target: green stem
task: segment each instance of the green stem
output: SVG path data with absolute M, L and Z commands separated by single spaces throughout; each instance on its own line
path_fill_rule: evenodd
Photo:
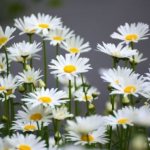
M 34 34 L 27 34 L 29 39 L 29 41 L 32 45 L 32 35 Z M 32 68 L 33 64 L 33 59 L 31 57 L 30 61 L 30 65 Z
M 69 92 L 69 100 L 70 98 L 69 105 L 69 111 L 71 114 L 71 110 L 72 98 L 72 92 L 71 88 L 72 88 L 71 84 L 71 80 L 69 80 L 68 88 Z
M 8 135 L 9 133 L 9 129 L 10 125 L 9 122 L 10 124 L 9 115 L 9 99 L 8 101 L 7 96 L 5 92 L 5 115 L 7 119 L 6 127 L 7 133 Z
M 9 74 L 9 61 L 8 56 L 7 49 L 4 45 L 4 50 L 6 59 L 7 69 L 7 77 Z
M 78 101 L 75 101 L 75 116 L 78 116 Z M 74 84 L 75 92 L 77 90 L 76 79 L 76 77 L 74 77 Z
M 59 56 L 59 45 L 57 43 L 56 48 L 56 58 L 58 54 Z M 59 88 L 59 79 L 60 78 L 56 77 L 56 87 Z

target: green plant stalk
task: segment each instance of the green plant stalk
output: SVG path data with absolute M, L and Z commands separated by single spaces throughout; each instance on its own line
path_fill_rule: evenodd
M 72 106 L 71 108 L 72 102 L 72 92 L 71 88 L 72 88 L 71 84 L 71 80 L 69 80 L 68 88 L 69 92 L 69 111 L 71 114 Z
M 5 115 L 7 119 L 6 126 L 7 134 L 9 135 L 10 122 L 9 118 L 10 120 L 9 115 L 9 99 L 8 101 L 7 96 L 5 92 Z
M 4 45 L 5 59 L 6 57 L 7 70 L 7 77 L 9 74 L 9 61 L 8 56 L 7 49 Z
M 59 132 L 59 126 L 58 128 L 59 124 L 58 120 L 54 119 L 53 120 L 54 132 L 55 142 L 57 146 L 59 143 L 59 137 L 58 139 L 57 135 Z
M 32 38 L 33 34 L 27 34 L 28 36 L 29 42 L 32 43 Z M 30 65 L 32 69 L 33 63 L 33 59 L 31 57 L 30 61 Z
M 75 101 L 75 116 L 77 116 L 79 115 L 78 112 L 79 114 L 78 109 L 78 101 Z M 75 92 L 77 90 L 76 79 L 76 77 L 74 77 L 74 84 Z
M 56 58 L 58 54 L 59 56 L 59 45 L 57 43 L 56 48 Z M 59 88 L 59 79 L 60 78 L 56 77 L 56 88 Z

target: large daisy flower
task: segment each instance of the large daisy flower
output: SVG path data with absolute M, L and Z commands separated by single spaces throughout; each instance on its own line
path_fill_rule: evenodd
M 114 32 L 111 36 L 112 38 L 122 40 L 120 41 L 124 41 L 121 43 L 127 43 L 127 44 L 131 42 L 135 42 L 137 43 L 138 41 L 148 39 L 149 31 L 149 25 L 148 25 L 144 23 L 130 23 L 132 24 L 125 23 L 125 25 L 122 25 L 117 28 L 118 33 L 116 32 Z
M 122 44 L 114 45 L 116 44 L 107 43 L 107 44 L 103 42 L 103 45 L 98 44 L 97 46 L 97 50 L 102 52 L 113 57 L 118 58 L 128 58 L 135 55 L 136 53 L 137 55 L 137 50 L 133 49 L 132 51 L 128 46 L 123 47 L 123 46 Z
M 57 56 L 55 61 L 54 58 L 51 62 L 50 66 L 49 64 L 50 69 L 55 70 L 50 73 L 52 74 L 56 74 L 58 76 L 66 76 L 70 79 L 72 78 L 70 77 L 76 76 L 77 78 L 78 74 L 79 74 L 83 73 L 88 72 L 89 69 L 91 69 L 90 64 L 86 64 L 90 61 L 88 60 L 90 59 L 86 58 L 79 57 L 79 54 L 77 55 L 66 54 L 64 58 L 62 55 Z
M 68 52 L 72 54 L 80 53 L 87 52 L 91 50 L 89 42 L 84 43 L 84 39 L 79 36 L 75 37 L 74 35 L 74 37 L 66 39 L 62 44 L 61 47 L 62 48 Z

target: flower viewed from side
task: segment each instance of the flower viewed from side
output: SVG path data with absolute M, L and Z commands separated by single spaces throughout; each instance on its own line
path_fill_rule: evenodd
M 8 139 L 9 143 L 11 143 L 13 149 L 20 150 L 47 150 L 46 147 L 46 145 L 44 141 L 42 141 L 40 137 L 36 137 L 36 136 L 32 134 L 28 134 L 24 136 L 24 135 L 17 133 L 13 135 L 9 138 Z
M 40 43 L 36 43 L 35 41 L 32 43 L 27 42 L 23 41 L 24 42 L 15 43 L 10 47 L 8 49 L 9 54 L 10 52 L 10 56 L 13 61 L 20 62 L 24 62 L 24 59 L 29 60 L 27 59 L 33 58 L 38 59 L 39 56 L 36 53 L 40 51 L 41 51 L 41 47 Z
M 130 57 L 135 55 L 137 54 L 137 50 L 134 49 L 132 50 L 127 46 L 124 47 L 122 44 L 118 44 L 117 47 L 115 44 L 107 43 L 107 44 L 103 42 L 103 45 L 98 44 L 97 46 L 97 50 L 113 57 L 118 58 L 130 58 Z
M 6 44 L 8 44 L 6 43 L 14 37 L 13 35 L 12 37 L 12 35 L 16 29 L 12 27 L 12 28 L 8 26 L 4 29 L 6 30 L 4 31 L 1 26 L 0 27 L 0 48 L 1 48 Z
M 50 40 L 50 45 L 56 46 L 58 44 L 59 45 L 65 40 L 70 39 L 73 35 L 74 37 L 74 31 L 70 31 L 70 28 L 67 28 L 65 25 L 64 27 L 59 29 L 51 30 L 50 31 L 46 36 L 45 40 Z
M 150 36 L 149 31 L 149 25 L 148 25 L 144 23 L 138 22 L 140 23 L 135 24 L 137 23 L 130 23 L 132 24 L 125 23 L 125 25 L 122 25 L 117 28 L 117 31 L 119 32 L 114 32 L 111 36 L 112 38 L 121 40 L 123 44 L 124 43 L 128 43 L 127 44 L 131 42 L 137 43 L 138 42 L 141 40 L 149 39 L 148 38 L 149 34 Z
M 82 53 L 90 51 L 91 49 L 89 42 L 84 43 L 84 39 L 79 36 L 75 37 L 74 35 L 74 37 L 66 39 L 62 44 L 61 47 L 62 48 L 68 52 L 72 54 Z
M 59 77 L 60 76 L 67 76 L 68 79 L 70 79 L 75 76 L 76 78 L 79 74 L 83 73 L 88 72 L 88 70 L 92 69 L 90 65 L 91 64 L 86 64 L 90 61 L 88 60 L 90 59 L 86 58 L 79 57 L 79 54 L 76 55 L 66 54 L 64 58 L 62 55 L 57 56 L 55 61 L 53 58 L 50 65 L 48 67 L 54 71 L 51 71 L 51 74 L 55 74 Z
M 29 104 L 33 107 L 41 105 L 45 106 L 49 106 L 53 108 L 55 106 L 61 105 L 62 103 L 66 103 L 67 100 L 63 100 L 66 98 L 66 99 L 68 98 L 67 94 L 63 91 L 58 91 L 58 90 L 53 88 L 51 89 L 47 89 L 41 88 L 43 89 L 38 90 L 33 93 L 29 93 L 26 97 L 21 100 L 24 101 L 28 104 Z

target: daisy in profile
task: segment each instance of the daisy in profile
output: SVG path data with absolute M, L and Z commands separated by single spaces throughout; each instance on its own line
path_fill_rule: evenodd
M 35 30 L 31 24 L 31 21 L 32 17 L 30 16 L 24 16 L 23 18 L 19 18 L 14 20 L 15 24 L 14 22 L 14 26 L 20 30 L 21 31 L 20 35 L 23 34 L 34 34 L 35 32 Z
M 87 42 L 85 43 L 83 38 L 82 38 L 79 36 L 75 37 L 74 35 L 74 37 L 66 39 L 62 44 L 61 47 L 62 48 L 68 52 L 72 54 L 81 53 L 90 51 L 91 49 L 89 42 Z
M 36 53 L 40 51 L 41 50 L 41 46 L 40 43 L 36 43 L 35 41 L 32 43 L 27 42 L 23 41 L 24 42 L 15 43 L 10 47 L 8 49 L 9 54 L 10 52 L 10 56 L 13 61 L 19 62 L 23 62 L 25 58 L 27 61 L 28 59 L 33 58 L 37 59 L 39 57 Z
M 103 117 L 94 115 L 96 116 L 92 116 L 84 118 L 80 117 L 76 117 L 76 120 L 74 121 L 67 121 L 67 125 L 66 127 L 67 133 L 66 138 L 68 141 L 72 141 L 76 143 L 74 144 L 79 144 L 83 145 L 87 144 L 98 143 L 104 144 L 107 143 L 106 133 L 106 129 Z M 94 120 L 97 119 L 97 121 Z
M 4 29 L 6 30 L 4 31 L 1 26 L 0 27 L 0 48 L 1 48 L 5 45 L 6 45 L 9 40 L 10 40 L 15 36 L 12 36 L 12 35 L 16 29 L 14 28 L 12 28 L 8 26 Z
M 132 57 L 129 58 L 130 62 L 136 64 L 138 64 L 142 62 L 147 60 L 149 58 L 143 58 L 143 53 L 136 52 L 138 53 L 136 54 Z
M 86 93 L 86 97 L 82 87 L 81 88 L 77 90 L 74 94 L 75 98 L 75 100 L 79 101 L 86 102 L 86 100 L 91 103 L 93 100 L 97 99 L 100 94 L 100 93 L 97 88 L 93 87 L 87 88 L 85 88 Z
M 7 71 L 7 69 L 6 58 L 4 54 L 0 54 L 0 73 L 3 73 Z
M 34 85 L 39 81 L 42 76 L 43 75 L 39 75 L 41 74 L 41 70 L 38 69 L 36 72 L 34 68 L 31 69 L 25 70 L 22 71 L 24 72 L 19 73 L 18 77 L 17 75 L 18 82 L 22 84 L 25 83 L 33 83 Z
M 130 23 L 132 24 L 125 23 L 125 25 L 122 25 L 117 28 L 117 31 L 119 32 L 114 32 L 111 36 L 112 38 L 121 40 L 123 44 L 124 43 L 128 43 L 127 44 L 131 42 L 137 43 L 138 42 L 141 40 L 143 40 L 148 39 L 149 33 L 149 25 L 148 25 L 144 23 L 138 22 L 140 23 L 135 24 L 137 23 Z
M 55 106 L 61 105 L 62 103 L 66 103 L 67 100 L 64 100 L 65 97 L 67 99 L 68 98 L 67 94 L 63 91 L 58 91 L 58 90 L 53 88 L 51 89 L 45 89 L 43 88 L 39 90 L 34 92 L 35 93 L 29 93 L 26 97 L 22 99 L 22 101 L 26 101 L 25 102 L 33 107 L 41 105 L 46 106 L 54 107 Z
M 51 121 L 51 111 L 49 109 L 42 107 L 44 106 L 40 106 L 34 107 L 34 108 L 28 105 L 26 106 L 21 107 L 23 108 L 23 110 L 19 110 L 18 113 L 17 113 L 15 118 L 17 119 L 15 120 L 19 120 L 25 122 L 29 121 L 28 122 L 32 121 L 34 122 L 38 122 L 39 125 L 42 124 L 45 126 L 47 126 Z
M 135 108 L 131 107 L 125 107 L 117 111 L 113 111 L 113 115 L 108 115 L 110 116 L 105 117 L 106 121 L 106 124 L 113 127 L 114 128 L 116 128 L 118 124 L 120 127 L 120 125 L 124 127 L 125 129 L 127 126 L 128 125 L 133 126 L 133 119 Z
M 28 134 L 24 136 L 24 135 L 17 133 L 13 135 L 9 138 L 8 137 L 8 142 L 11 143 L 13 149 L 20 150 L 47 150 L 46 145 L 44 141 L 42 141 L 40 137 L 36 137 L 36 136 L 32 134 Z
M 50 45 L 56 46 L 58 43 L 60 45 L 64 40 L 69 39 L 73 36 L 74 36 L 74 31 L 71 31 L 69 27 L 68 29 L 65 25 L 64 27 L 59 29 L 51 30 L 50 31 L 46 36 L 45 40 L 50 40 Z
M 76 55 L 66 54 L 64 58 L 62 55 L 57 56 L 55 61 L 53 58 L 50 65 L 48 67 L 54 71 L 51 71 L 51 74 L 56 74 L 58 76 L 65 76 L 70 79 L 73 77 L 77 77 L 79 73 L 80 74 L 83 73 L 88 72 L 88 70 L 92 69 L 90 65 L 91 64 L 86 64 L 90 61 L 89 60 L 88 58 L 79 57 L 79 54 Z
M 23 121 L 19 119 L 17 119 L 17 120 L 13 122 L 12 127 L 11 129 L 15 131 L 16 131 L 20 132 L 18 131 L 26 132 L 33 132 L 38 130 L 38 128 L 41 129 L 41 124 L 39 124 L 39 127 L 38 127 L 36 122 L 32 121 Z
M 67 118 L 73 117 L 73 114 L 71 114 L 68 112 L 68 108 L 66 106 L 62 105 L 63 106 L 52 109 L 52 117 L 57 120 L 63 120 Z
M 137 97 L 139 95 L 143 92 L 144 88 L 143 90 L 145 83 L 145 78 L 144 80 L 143 76 L 141 76 L 138 74 L 133 74 L 127 77 L 124 76 L 124 79 L 123 77 L 120 81 L 119 79 L 119 84 L 112 84 L 111 86 L 114 88 L 112 92 L 110 93 L 113 94 L 123 94 L 125 96 L 129 95 L 133 95 Z
M 48 34 L 49 30 L 54 30 L 58 28 L 61 28 L 62 26 L 61 18 L 55 17 L 57 16 L 53 17 L 47 14 L 44 14 L 38 13 L 37 16 L 33 14 L 31 16 L 30 22 L 33 29 L 35 29 L 36 33 L 42 36 L 44 36 Z
M 135 55 L 136 53 L 137 55 L 137 50 L 133 49 L 132 51 L 129 47 L 130 46 L 125 46 L 125 48 L 122 44 L 114 45 L 116 44 L 107 43 L 107 44 L 103 42 L 103 43 L 102 45 L 98 44 L 97 45 L 97 50 L 113 57 L 118 58 L 128 58 Z

